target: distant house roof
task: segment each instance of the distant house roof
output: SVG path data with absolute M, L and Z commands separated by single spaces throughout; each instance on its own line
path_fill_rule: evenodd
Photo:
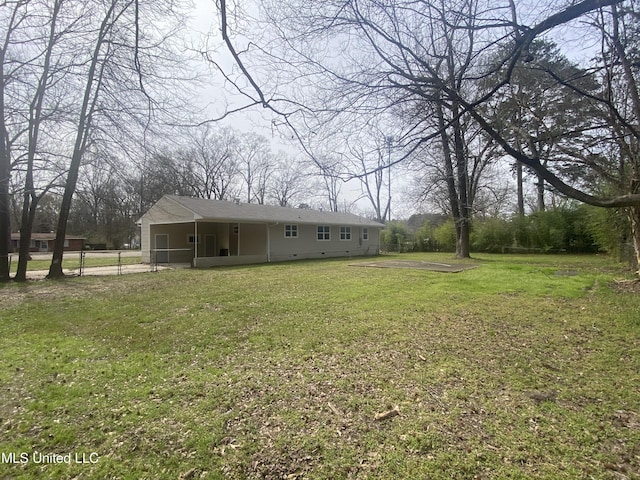
M 55 240 L 56 236 L 56 232 L 48 232 L 44 233 L 31 233 L 31 240 L 38 240 L 42 241 L 43 240 L 47 241 L 51 240 Z M 70 240 L 85 240 L 85 237 L 69 235 L 65 235 L 65 239 Z M 17 233 L 11 233 L 11 240 L 20 240 L 20 232 Z
M 195 220 L 268 223 L 270 222 L 312 224 L 365 226 L 377 227 L 383 227 L 383 224 L 353 214 L 338 212 L 329 212 L 305 209 L 266 205 L 252 204 L 169 195 L 165 195 L 166 198 L 178 204 L 193 213 Z

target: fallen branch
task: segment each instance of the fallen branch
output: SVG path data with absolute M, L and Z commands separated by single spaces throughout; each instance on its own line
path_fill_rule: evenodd
M 385 412 L 376 414 L 374 418 L 375 421 L 380 421 L 385 420 L 391 418 L 400 414 L 398 406 L 396 406 L 392 408 L 392 409 Z
M 329 404 L 327 404 L 330 410 L 332 411 L 334 415 L 341 417 L 343 416 L 341 412 L 330 402 L 327 403 Z

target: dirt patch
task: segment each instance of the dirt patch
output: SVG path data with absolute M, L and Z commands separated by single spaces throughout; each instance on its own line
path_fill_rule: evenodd
M 612 288 L 616 291 L 620 293 L 640 293 L 640 279 L 636 279 L 632 280 L 615 280 L 612 283 Z
M 456 273 L 475 268 L 479 266 L 475 264 L 450 264 L 429 262 L 417 261 L 406 261 L 391 260 L 387 261 L 382 261 L 350 264 L 350 266 L 384 268 L 397 268 L 420 269 L 441 272 Z

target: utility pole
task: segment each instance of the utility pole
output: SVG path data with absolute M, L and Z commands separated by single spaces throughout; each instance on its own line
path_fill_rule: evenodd
M 391 215 L 391 153 L 392 145 L 394 141 L 394 136 L 385 136 L 385 142 L 387 146 L 388 150 L 388 210 L 388 221 L 390 222 L 392 218 Z

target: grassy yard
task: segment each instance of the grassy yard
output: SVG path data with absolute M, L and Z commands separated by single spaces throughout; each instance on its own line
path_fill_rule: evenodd
M 0 325 L 0 478 L 247 479 L 640 479 L 640 295 L 613 282 L 630 276 L 606 257 L 477 255 L 473 260 L 480 267 L 456 274 L 406 269 L 358 268 L 349 265 L 363 260 L 331 260 L 203 270 L 180 270 L 113 277 L 89 277 L 1 286 Z M 388 255 L 383 258 L 452 262 L 447 254 Z

